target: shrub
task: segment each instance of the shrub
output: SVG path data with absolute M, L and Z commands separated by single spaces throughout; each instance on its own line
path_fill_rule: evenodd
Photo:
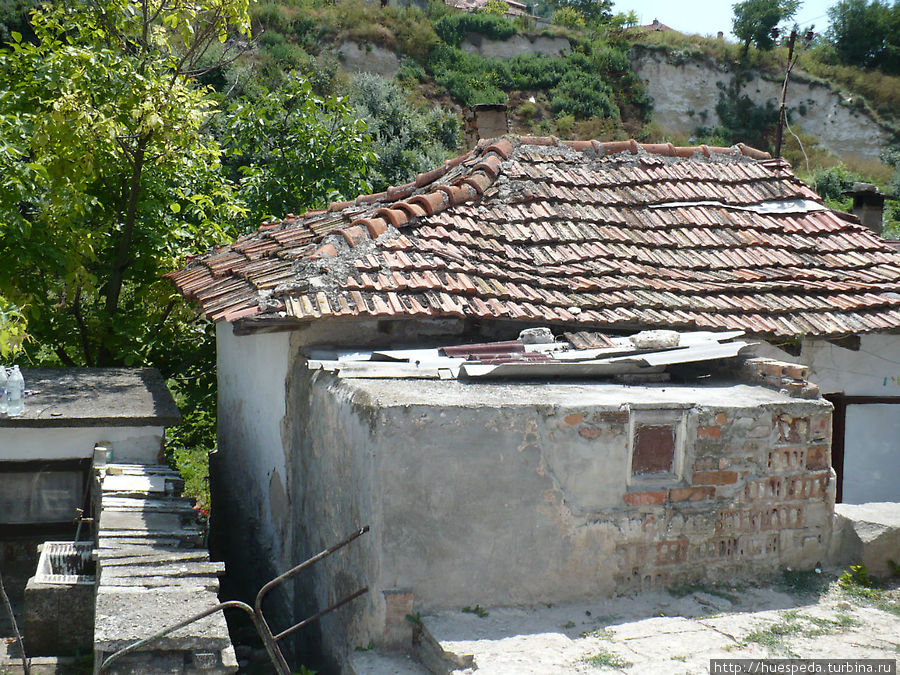
M 442 17 L 434 23 L 434 30 L 443 41 L 452 46 L 459 46 L 469 33 L 476 33 L 495 40 L 505 40 L 516 34 L 517 30 L 513 22 L 503 16 L 481 13 L 473 13 L 471 14 L 454 14 Z
M 557 130 L 559 135 L 563 137 L 568 137 L 570 134 L 575 124 L 575 117 L 572 115 L 564 115 L 557 119 Z
M 583 15 L 572 7 L 564 6 L 554 12 L 552 20 L 553 24 L 573 28 L 581 28 L 585 27 L 586 23 Z

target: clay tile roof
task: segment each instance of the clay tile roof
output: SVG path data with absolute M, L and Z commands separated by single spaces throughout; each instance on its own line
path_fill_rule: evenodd
M 300 323 L 331 318 L 466 317 L 568 326 L 572 331 L 645 328 L 738 329 L 765 336 L 840 336 L 855 332 L 900 331 L 900 252 L 860 225 L 854 217 L 826 209 L 814 192 L 795 177 L 786 162 L 741 144 L 732 148 L 643 145 L 637 142 L 562 142 L 553 137 L 507 137 L 479 143 L 475 151 L 417 176 L 414 182 L 262 227 L 231 245 L 191 259 L 184 268 L 166 276 L 213 321 L 293 320 Z

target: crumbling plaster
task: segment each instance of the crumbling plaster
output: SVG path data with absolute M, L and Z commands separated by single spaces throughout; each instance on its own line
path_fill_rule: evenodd
M 860 336 L 860 346 L 858 350 L 841 347 L 820 339 L 803 339 L 800 356 L 793 356 L 771 345 L 761 345 L 756 349 L 760 355 L 804 364 L 810 367 L 809 380 L 817 384 L 823 394 L 843 394 L 849 396 L 900 397 L 900 335 L 872 334 Z M 849 404 L 847 408 L 842 500 L 847 503 L 860 504 L 872 501 L 900 501 L 900 490 L 895 478 L 900 472 L 900 453 L 896 452 L 900 421 L 898 417 L 899 404 Z

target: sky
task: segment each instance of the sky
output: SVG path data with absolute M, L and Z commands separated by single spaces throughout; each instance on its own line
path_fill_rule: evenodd
M 724 31 L 728 39 L 735 40 L 731 34 L 732 6 L 733 2 L 718 0 L 614 0 L 613 12 L 624 12 L 632 10 L 638 15 L 641 24 L 649 24 L 656 18 L 662 23 L 682 32 L 715 36 L 719 30 Z M 804 28 L 814 23 L 816 33 L 823 33 L 828 26 L 827 9 L 838 0 L 804 0 L 794 19 Z

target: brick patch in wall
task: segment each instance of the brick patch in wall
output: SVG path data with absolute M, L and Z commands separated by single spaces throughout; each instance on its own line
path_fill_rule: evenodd
M 688 501 L 693 502 L 708 499 L 713 499 L 715 496 L 715 490 L 713 487 L 701 486 L 693 487 L 675 488 L 669 489 L 669 501 L 676 502 L 681 502 Z
M 805 465 L 808 470 L 821 470 L 828 469 L 830 464 L 829 457 L 829 449 L 827 445 L 811 446 L 806 450 L 806 458 Z
M 738 477 L 736 472 L 732 471 L 695 471 L 692 478 L 692 485 L 726 485 L 736 483 Z
M 604 433 L 603 429 L 592 427 L 586 427 L 579 430 L 579 434 L 583 437 L 587 439 L 591 440 L 595 439 L 599 437 Z
M 654 491 L 630 492 L 625 494 L 624 499 L 625 503 L 632 506 L 652 505 L 656 505 L 664 503 L 667 497 L 667 490 L 658 490 Z
M 698 427 L 697 434 L 698 439 L 716 439 L 720 438 L 722 434 L 722 430 L 720 426 L 711 425 L 713 426 Z
M 583 422 L 584 418 L 583 414 L 578 413 L 574 413 L 568 415 L 564 417 L 564 421 L 567 425 L 572 426 L 580 424 Z
M 656 565 L 676 564 L 686 562 L 689 543 L 687 539 L 681 539 L 679 540 L 663 541 L 656 544 L 657 555 L 656 556 Z
M 768 453 L 767 466 L 767 470 L 777 473 L 789 472 L 801 470 L 805 469 L 806 459 L 806 452 L 805 448 L 798 446 L 791 446 L 774 449 Z

